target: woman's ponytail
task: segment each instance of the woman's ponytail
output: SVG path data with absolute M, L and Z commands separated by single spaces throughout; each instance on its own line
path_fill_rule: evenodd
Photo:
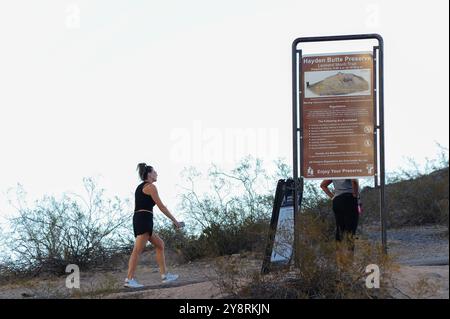
M 147 176 L 146 175 L 146 165 L 147 167 L 146 163 L 139 163 L 137 166 L 138 173 L 141 180 L 143 181 L 145 180 Z
M 144 181 L 147 179 L 147 174 L 151 172 L 153 168 L 145 163 L 139 163 L 137 166 L 138 173 L 141 180 Z

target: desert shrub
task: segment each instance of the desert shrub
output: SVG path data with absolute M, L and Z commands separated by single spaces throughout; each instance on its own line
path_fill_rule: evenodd
M 218 264 L 219 277 L 218 286 L 225 295 L 236 298 L 266 299 L 279 298 L 336 299 L 385 298 L 389 297 L 388 290 L 391 285 L 391 275 L 395 268 L 390 259 L 382 251 L 381 246 L 362 240 L 357 240 L 354 255 L 349 252 L 345 244 L 337 244 L 329 237 L 327 221 L 317 222 L 317 217 L 305 214 L 302 218 L 301 262 L 299 268 L 288 268 L 262 275 L 257 270 L 249 273 L 242 269 L 239 262 Z M 379 267 L 381 275 L 380 289 L 371 289 L 366 286 L 366 267 L 374 263 Z
M 2 263 L 2 275 L 15 275 L 64 274 L 67 264 L 76 264 L 83 270 L 98 267 L 107 268 L 112 266 L 111 262 L 117 254 L 129 251 L 132 246 L 132 240 L 129 236 L 130 218 L 128 211 L 124 209 L 127 203 L 118 198 L 108 199 L 104 197 L 104 189 L 100 189 L 92 178 L 84 178 L 84 185 L 86 192 L 86 197 L 74 194 L 64 194 L 59 200 L 53 196 L 45 196 L 41 199 L 36 201 L 33 207 L 27 207 L 23 189 L 18 189 L 15 207 L 17 211 L 9 220 L 11 230 L 4 239 L 8 252 Z
M 199 194 L 194 186 L 201 181 L 201 174 L 194 168 L 186 168 L 182 175 L 187 186 L 182 189 L 180 209 L 186 218 L 186 222 L 190 226 L 184 234 L 176 233 L 170 227 L 163 229 L 167 244 L 182 252 L 186 258 L 190 260 L 202 257 L 212 257 L 233 254 L 248 250 L 263 250 L 267 236 L 272 208 L 276 183 L 279 178 L 288 178 L 290 173 L 289 167 L 280 160 L 275 162 L 277 170 L 273 176 L 268 176 L 262 165 L 262 161 L 248 156 L 239 162 L 236 168 L 228 172 L 222 170 L 213 164 L 207 174 L 210 192 L 203 194 Z
M 243 251 L 262 251 L 266 240 L 266 234 L 268 227 L 269 220 L 262 220 L 258 221 L 252 220 L 245 220 L 239 225 L 224 225 L 214 224 L 204 230 L 198 239 L 211 244 L 209 245 L 210 253 L 217 256 L 228 255 L 239 253 Z
M 448 198 L 449 190 L 448 186 L 449 172 L 448 167 L 433 172 L 427 175 L 423 175 L 410 180 L 399 181 L 395 183 L 387 185 L 386 190 L 386 208 L 389 226 L 394 227 L 409 226 L 429 224 L 448 224 Z M 370 222 L 378 220 L 379 204 L 379 194 L 378 189 L 370 188 L 366 188 L 361 192 L 361 197 L 364 204 L 364 208 L 363 221 Z
M 428 224 L 443 224 L 448 226 L 449 164 L 448 149 L 445 148 L 438 144 L 438 152 L 435 157 L 426 161 L 424 165 L 420 165 L 410 157 L 402 169 L 387 174 L 387 183 L 385 189 L 385 200 L 388 226 L 392 227 L 413 226 Z M 364 208 L 361 222 L 365 223 L 370 223 L 379 222 L 379 190 L 368 186 L 362 189 L 361 196 Z
M 161 226 L 156 230 L 164 240 L 166 247 L 174 251 L 181 256 L 183 261 L 191 261 L 201 258 L 236 254 L 245 251 L 263 251 L 266 240 L 266 237 L 269 221 L 265 220 L 257 221 L 251 220 L 246 222 L 245 221 L 238 225 L 229 226 L 225 225 L 213 224 L 206 228 L 198 235 L 191 234 L 185 231 L 179 231 L 168 225 Z

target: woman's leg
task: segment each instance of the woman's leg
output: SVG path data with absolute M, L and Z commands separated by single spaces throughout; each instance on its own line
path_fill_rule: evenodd
M 358 222 L 359 216 L 357 206 L 357 199 L 352 196 L 347 196 L 346 200 L 345 207 L 346 212 L 345 213 L 344 230 L 346 234 L 346 239 L 348 248 L 352 253 L 354 250 L 354 237 L 356 233 Z
M 347 214 L 345 202 L 346 202 L 346 196 L 347 195 L 343 194 L 333 199 L 333 209 L 335 217 L 336 223 L 336 260 L 338 269 L 345 269 L 348 263 L 346 239 L 345 215 Z
M 345 214 L 345 210 L 343 207 L 342 199 L 342 195 L 333 199 L 332 206 L 335 217 L 336 225 L 336 231 L 335 240 L 339 242 L 342 241 L 345 224 L 344 222 Z
M 126 278 L 131 279 L 135 276 L 134 275 L 136 269 L 139 256 L 142 253 L 149 238 L 149 233 L 144 233 L 146 234 L 138 235 L 136 238 L 134 248 L 129 260 L 128 273 Z
M 164 250 L 164 243 L 160 237 L 156 234 L 152 234 L 152 236 L 150 236 L 149 241 L 154 245 L 156 252 L 156 260 L 158 264 L 160 272 L 161 276 L 162 275 L 166 274 L 166 268 Z

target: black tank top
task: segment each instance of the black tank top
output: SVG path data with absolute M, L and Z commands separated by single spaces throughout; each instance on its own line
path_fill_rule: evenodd
M 150 195 L 148 195 L 143 192 L 143 188 L 147 182 L 143 182 L 137 186 L 135 193 L 135 209 L 134 211 L 142 210 L 153 211 L 153 207 L 155 206 L 155 203 Z

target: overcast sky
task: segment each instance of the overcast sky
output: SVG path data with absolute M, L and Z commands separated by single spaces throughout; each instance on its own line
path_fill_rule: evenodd
M 82 177 L 93 176 L 112 194 L 131 198 L 138 181 L 135 167 L 141 160 L 155 166 L 159 174 L 158 185 L 162 199 L 174 213 L 181 168 L 192 165 L 205 170 L 212 161 L 227 169 L 234 167 L 235 161 L 247 154 L 258 156 L 268 163 L 282 156 L 291 163 L 292 153 L 291 130 L 291 43 L 296 37 L 366 33 L 380 33 L 385 39 L 385 84 L 386 168 L 389 173 L 404 164 L 407 156 L 421 163 L 436 154 L 436 142 L 449 147 L 448 53 L 448 1 L 337 1 L 191 0 L 187 1 L 39 0 L 5 0 L 0 3 L 0 215 L 6 212 L 6 191 L 20 182 L 32 198 L 69 191 L 82 192 Z

